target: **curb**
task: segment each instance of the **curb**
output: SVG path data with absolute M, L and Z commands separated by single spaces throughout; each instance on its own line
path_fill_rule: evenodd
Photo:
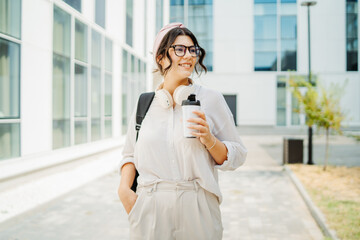
M 315 206 L 307 192 L 300 181 L 288 166 L 284 165 L 284 168 L 286 172 L 290 178 L 305 202 L 311 214 L 318 225 L 325 235 L 325 236 L 330 238 L 334 240 L 340 240 L 336 235 L 335 231 L 330 229 L 328 225 L 326 224 L 326 220 L 324 216 L 320 210 Z

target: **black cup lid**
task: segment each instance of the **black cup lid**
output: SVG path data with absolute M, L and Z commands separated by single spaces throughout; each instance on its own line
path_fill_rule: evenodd
M 189 95 L 187 100 L 183 100 L 182 102 L 182 106 L 187 105 L 196 105 L 200 106 L 200 101 L 198 100 L 196 100 L 196 96 L 195 94 L 191 94 Z

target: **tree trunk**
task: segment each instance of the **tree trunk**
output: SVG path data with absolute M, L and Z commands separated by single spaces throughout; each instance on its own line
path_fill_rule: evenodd
M 326 128 L 326 147 L 325 156 L 325 160 L 323 170 L 326 171 L 326 169 L 328 161 L 328 152 L 329 136 L 329 128 Z

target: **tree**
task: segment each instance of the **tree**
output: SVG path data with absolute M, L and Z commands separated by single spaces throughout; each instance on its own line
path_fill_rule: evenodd
M 321 86 L 320 87 L 320 96 L 314 86 L 298 76 L 290 76 L 289 80 L 289 84 L 292 89 L 292 93 L 299 102 L 300 108 L 293 111 L 306 114 L 306 124 L 309 126 L 316 125 L 318 129 L 323 128 L 326 130 L 326 147 L 323 170 L 326 170 L 328 159 L 329 131 L 331 129 L 342 135 L 341 126 L 341 122 L 344 120 L 345 116 L 340 107 L 340 98 L 342 95 L 347 82 L 342 87 L 338 84 L 333 84 L 327 89 Z M 305 93 L 300 92 L 302 87 L 305 87 L 306 91 Z

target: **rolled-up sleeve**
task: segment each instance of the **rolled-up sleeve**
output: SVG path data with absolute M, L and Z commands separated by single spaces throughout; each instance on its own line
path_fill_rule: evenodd
M 122 157 L 120 161 L 119 160 L 118 169 L 120 175 L 121 173 L 121 169 L 124 165 L 128 163 L 133 163 L 134 165 L 134 151 L 136 140 L 135 120 L 136 108 L 130 118 L 129 124 L 128 125 L 128 129 L 124 146 L 122 153 Z
M 223 170 L 234 170 L 240 166 L 245 162 L 247 154 L 247 150 L 240 138 L 234 122 L 233 116 L 222 94 L 218 93 L 216 98 L 214 98 L 218 100 L 212 104 L 209 112 L 211 115 L 214 126 L 213 133 L 218 139 L 224 143 L 227 149 L 227 159 L 220 165 L 215 165 L 215 168 Z

